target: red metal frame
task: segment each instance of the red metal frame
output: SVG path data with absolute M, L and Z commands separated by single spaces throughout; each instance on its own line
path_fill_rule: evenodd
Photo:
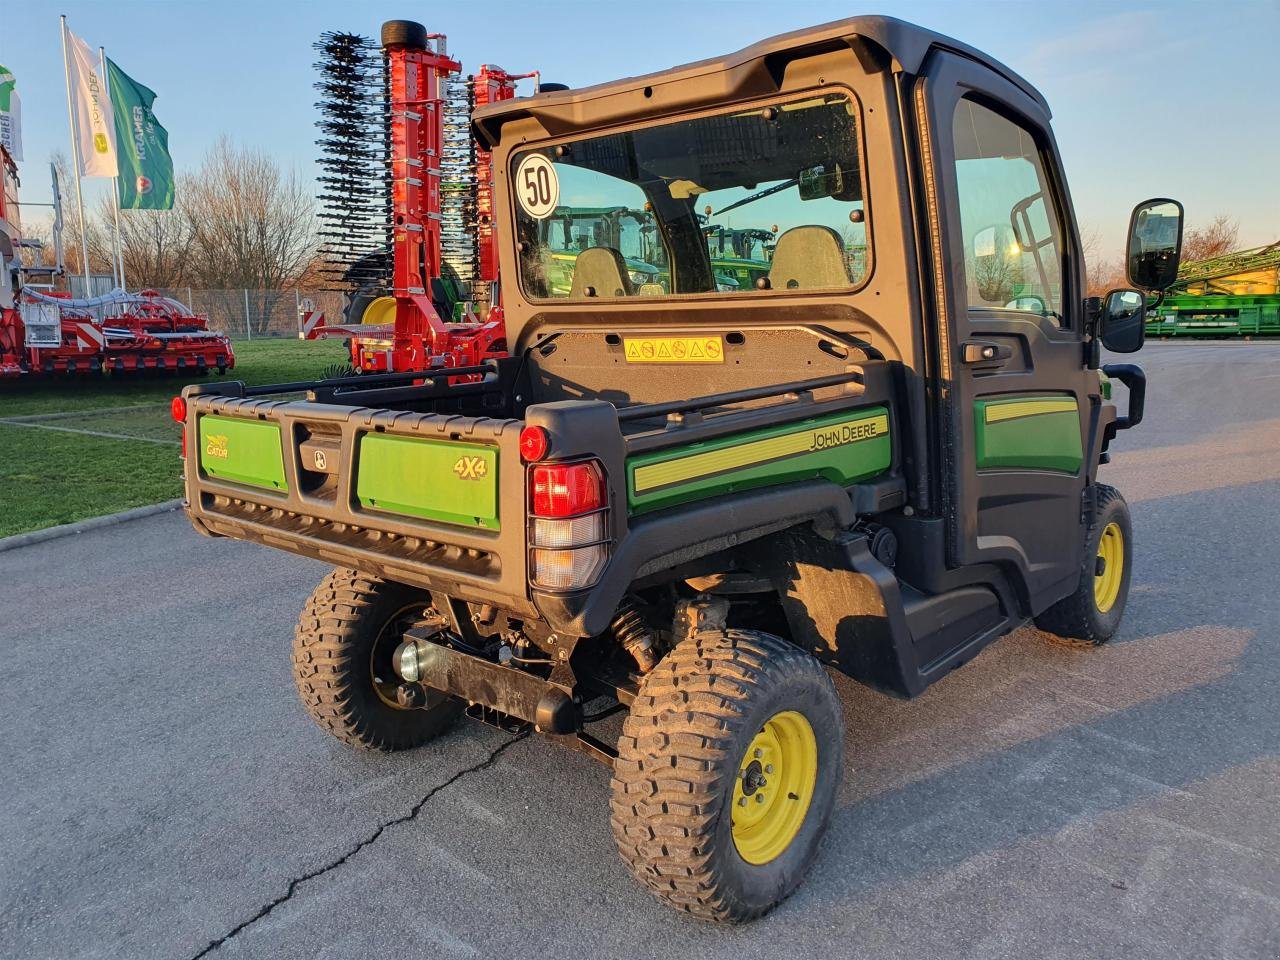
M 389 340 L 360 335 L 358 328 L 340 328 L 352 334 L 351 350 L 353 366 L 362 371 L 406 371 L 438 366 L 466 366 L 506 354 L 505 328 L 500 304 L 493 299 L 484 322 L 457 323 L 441 318 L 430 296 L 431 281 L 442 276 L 440 162 L 444 131 L 442 86 L 449 76 L 461 72 L 461 64 L 435 49 L 418 49 L 397 45 L 387 47 L 392 181 L 394 329 Z M 478 204 L 476 224 L 480 269 L 476 282 L 487 283 L 496 292 L 498 265 L 494 224 L 492 166 L 490 152 L 477 147 Z M 510 74 L 500 68 L 485 64 L 474 78 L 475 105 L 513 98 L 517 81 L 536 74 Z M 318 323 L 306 337 L 323 337 L 327 328 Z M 430 40 L 444 41 L 443 34 L 430 34 Z
M 494 203 L 494 178 L 491 152 L 478 143 L 476 151 L 477 207 L 477 244 L 479 256 L 480 281 L 494 283 L 498 280 L 498 258 Z M 484 64 L 474 77 L 474 103 L 476 107 L 511 99 L 515 96 L 517 80 L 537 77 L 538 73 L 511 74 L 496 66 Z

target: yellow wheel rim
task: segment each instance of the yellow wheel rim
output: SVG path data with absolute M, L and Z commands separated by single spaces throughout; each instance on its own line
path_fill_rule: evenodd
M 751 741 L 739 765 L 732 801 L 732 836 L 738 853 L 746 862 L 759 865 L 770 862 L 784 852 L 800 830 L 812 801 L 818 770 L 817 742 L 811 725 L 803 715 L 794 711 L 782 711 L 771 717 Z
M 1105 614 L 1113 607 L 1119 595 L 1124 569 L 1124 537 L 1119 525 L 1113 522 L 1106 525 L 1099 542 L 1097 557 L 1100 562 L 1101 571 L 1095 574 L 1094 585 L 1094 594 L 1095 604 L 1099 612 Z
M 396 301 L 395 297 L 383 296 L 375 299 L 369 303 L 360 319 L 361 325 L 376 325 L 395 323 Z

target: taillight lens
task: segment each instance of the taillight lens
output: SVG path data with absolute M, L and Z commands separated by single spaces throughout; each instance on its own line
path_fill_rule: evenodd
M 566 519 L 551 519 L 535 517 L 532 522 L 531 539 L 532 545 L 537 547 L 564 548 L 605 539 L 605 519 L 603 513 L 598 512 L 584 516 Z
M 532 514 L 541 517 L 569 517 L 605 507 L 604 475 L 598 460 L 571 464 L 536 464 L 532 470 Z
M 607 549 L 604 544 L 569 550 L 533 550 L 532 578 L 536 585 L 547 590 L 562 591 L 578 590 L 593 585 L 603 571 L 608 558 Z
M 187 416 L 187 407 L 185 399 L 181 396 L 172 397 L 170 409 L 172 419 L 179 424 L 185 424 Z
M 599 461 L 591 460 L 572 464 L 534 464 L 530 470 L 530 576 L 534 585 L 545 590 L 570 591 L 589 587 L 598 580 L 608 561 L 608 500 L 605 473 Z

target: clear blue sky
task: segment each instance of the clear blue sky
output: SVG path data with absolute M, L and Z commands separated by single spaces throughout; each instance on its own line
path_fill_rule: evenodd
M 1101 230 L 1105 251 L 1118 250 L 1132 203 L 1153 195 L 1171 195 L 1184 201 L 1192 225 L 1223 212 L 1239 220 L 1242 246 L 1280 239 L 1280 83 L 1280 0 L 1200 0 L 1196 2 L 953 2 L 888 0 L 866 7 L 820 0 L 789 4 L 777 0 L 593 2 L 351 2 L 185 2 L 172 0 L 47 3 L 42 0 L 0 0 L 0 62 L 15 74 L 23 101 L 25 199 L 47 200 L 46 160 L 53 149 L 68 150 L 67 120 L 57 15 L 66 12 L 71 29 L 93 46 L 101 45 L 124 70 L 159 93 L 155 113 L 168 130 L 177 167 L 192 167 L 220 133 L 268 151 L 309 178 L 314 173 L 313 42 L 324 29 L 343 29 L 375 36 L 383 19 L 413 18 L 449 35 L 450 52 L 471 69 L 487 61 L 514 71 L 541 68 L 544 78 L 579 86 L 722 54 L 777 33 L 859 13 L 884 13 L 916 22 L 985 50 L 1026 76 L 1049 98 L 1081 227 Z M 86 181 L 87 202 L 103 190 L 103 181 Z

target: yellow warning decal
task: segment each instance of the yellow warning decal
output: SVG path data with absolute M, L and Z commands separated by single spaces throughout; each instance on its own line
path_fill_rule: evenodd
M 703 337 L 624 338 L 625 359 L 629 363 L 724 363 L 724 347 L 722 337 Z

